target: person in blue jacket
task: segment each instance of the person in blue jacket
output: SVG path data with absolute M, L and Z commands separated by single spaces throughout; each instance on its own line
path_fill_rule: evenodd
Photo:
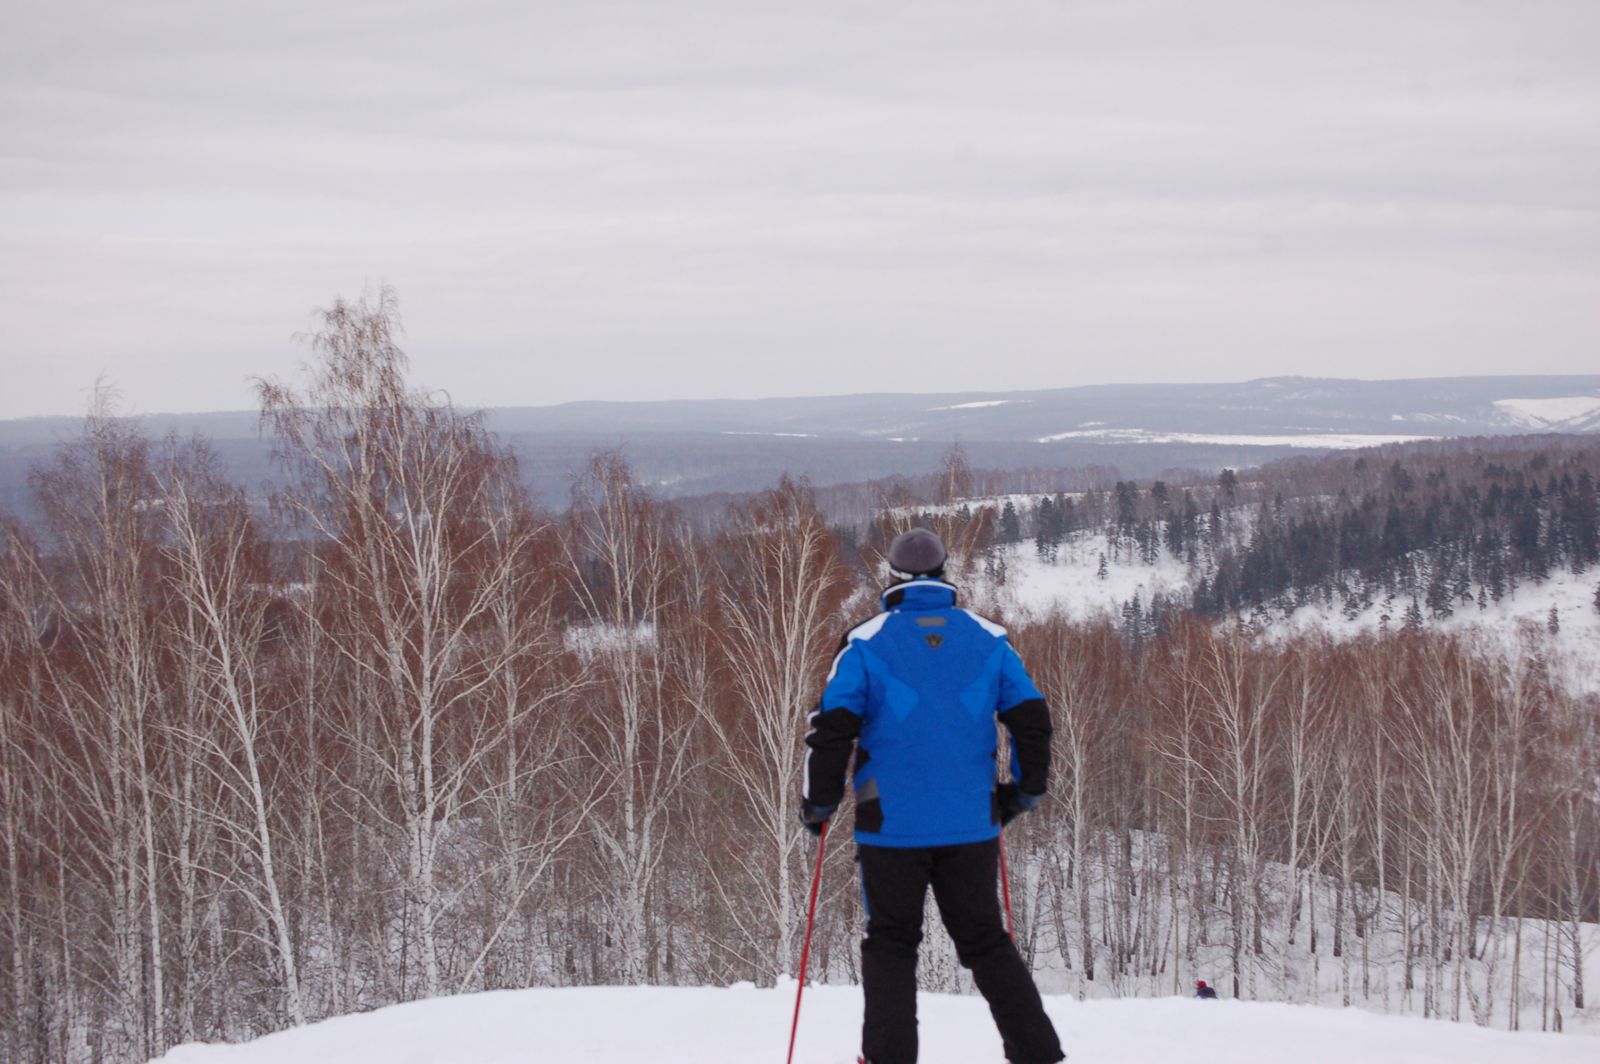
M 956 605 L 957 589 L 943 579 L 947 551 L 937 535 L 918 527 L 895 538 L 888 557 L 896 581 L 883 592 L 881 613 L 845 634 L 809 726 L 800 819 L 816 834 L 842 801 L 847 766 L 854 751 L 855 834 L 868 927 L 862 944 L 863 1054 L 866 1064 L 913 1064 L 917 1059 L 916 966 L 926 892 L 930 888 L 961 961 L 986 999 L 1011 1064 L 1053 1064 L 1066 1058 L 1029 972 L 1005 928 L 997 895 L 999 832 L 1012 818 L 1035 807 L 1046 792 L 1052 730 L 1048 708 L 1000 626 Z M 1013 783 L 998 784 L 996 717 L 1011 734 Z

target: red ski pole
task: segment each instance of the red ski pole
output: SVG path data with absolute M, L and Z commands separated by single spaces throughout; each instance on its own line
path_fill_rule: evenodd
M 816 906 L 819 891 L 824 849 L 829 822 L 825 821 L 820 826 L 818 851 L 815 870 L 810 895 L 806 929 L 800 963 L 799 978 L 787 1060 L 788 1064 L 792 1064 L 795 1047 L 803 993 L 806 979 Z
M 1008 934 L 1014 941 L 1015 937 L 1015 930 L 1013 918 L 1003 829 L 999 839 L 999 863 L 1002 892 Z

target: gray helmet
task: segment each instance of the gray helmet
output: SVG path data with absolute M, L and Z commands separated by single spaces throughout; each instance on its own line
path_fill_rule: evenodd
M 911 529 L 897 536 L 889 546 L 888 559 L 891 569 L 898 575 L 907 577 L 916 576 L 942 576 L 947 557 L 944 545 L 938 536 L 930 530 L 921 527 Z

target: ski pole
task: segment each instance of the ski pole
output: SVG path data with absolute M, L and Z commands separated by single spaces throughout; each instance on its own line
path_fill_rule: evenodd
M 1003 900 L 1008 934 L 1014 941 L 1015 937 L 1015 928 L 1013 918 L 1003 829 L 999 837 L 999 865 Z
M 824 848 L 828 829 L 828 822 L 824 820 L 820 826 L 817 859 L 810 894 L 806 929 L 800 963 L 799 978 L 787 1060 L 792 1064 L 795 1047 L 803 993 L 806 977 L 823 861 Z

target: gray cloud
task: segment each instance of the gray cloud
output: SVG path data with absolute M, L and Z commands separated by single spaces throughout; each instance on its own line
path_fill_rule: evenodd
M 1600 8 L 1592 4 L 1160 2 L 824 3 L 208 3 L 12 5 L 0 62 L 0 416 L 77 411 L 96 373 L 110 373 L 139 410 L 246 407 L 248 374 L 287 374 L 305 355 L 287 341 L 313 306 L 385 279 L 400 290 L 418 377 L 472 404 L 948 388 L 1023 388 L 1118 380 L 1227 379 L 1273 373 L 1373 376 L 1594 370 L 1600 320 Z

